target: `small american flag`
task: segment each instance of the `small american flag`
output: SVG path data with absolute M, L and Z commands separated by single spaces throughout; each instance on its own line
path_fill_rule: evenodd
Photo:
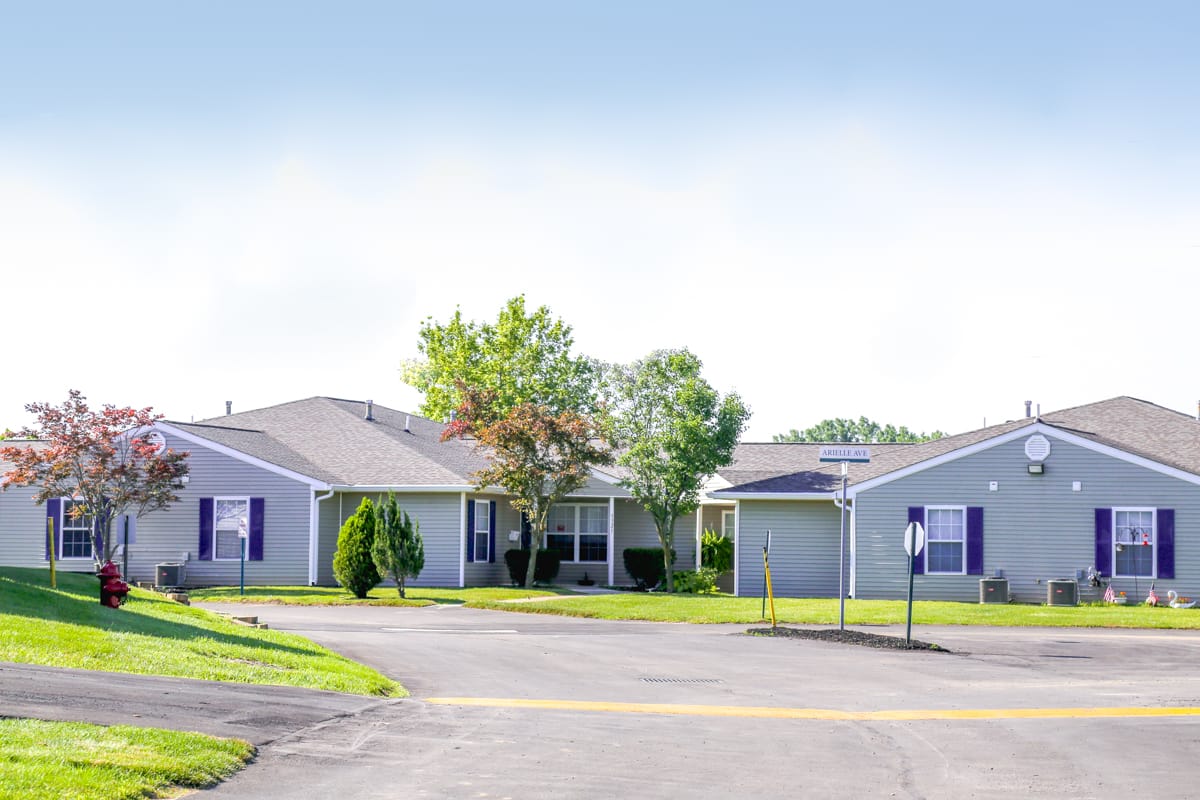
M 1156 592 L 1152 584 L 1148 596 L 1146 600 L 1146 604 L 1152 606 L 1157 606 L 1159 602 L 1159 597 Z
M 1116 596 L 1114 591 L 1110 583 L 1107 587 L 1102 599 L 1106 602 L 1111 603 L 1115 602 Z

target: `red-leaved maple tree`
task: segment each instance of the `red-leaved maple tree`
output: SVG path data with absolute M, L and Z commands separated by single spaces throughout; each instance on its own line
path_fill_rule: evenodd
M 35 502 L 40 504 L 54 498 L 72 498 L 74 513 L 93 522 L 95 534 L 93 554 L 98 564 L 113 557 L 112 522 L 120 514 L 131 513 L 137 517 L 176 503 L 182 478 L 188 473 L 187 453 L 161 448 L 161 441 L 150 435 L 154 422 L 163 417 L 149 409 L 119 408 L 108 404 L 94 411 L 79 390 L 70 390 L 68 399 L 60 407 L 44 403 L 27 404 L 26 410 L 37 416 L 37 427 L 20 430 L 15 436 L 30 441 L 8 444 L 0 449 L 0 457 L 14 466 L 0 478 L 0 488 L 6 490 L 11 486 L 38 486 Z
M 587 482 L 591 466 L 612 463 L 612 454 L 600 435 L 598 424 L 588 416 L 572 411 L 555 412 L 533 403 L 521 403 L 497 415 L 494 393 L 459 385 L 462 401 L 454 419 L 443 433 L 443 439 L 472 437 L 489 458 L 490 465 L 474 475 L 479 489 L 497 485 L 513 496 L 511 503 L 516 510 L 524 514 L 530 525 L 531 549 L 524 586 L 533 586 L 537 555 L 545 534 L 550 509 L 565 496 L 583 487 Z

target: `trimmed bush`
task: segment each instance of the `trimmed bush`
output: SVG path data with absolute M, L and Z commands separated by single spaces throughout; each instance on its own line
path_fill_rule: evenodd
M 366 598 L 368 592 L 381 581 L 372 553 L 376 528 L 374 505 L 368 498 L 364 498 L 356 511 L 341 527 L 333 560 L 333 570 L 338 583 L 360 599 Z
M 701 535 L 701 562 L 703 567 L 711 568 L 719 575 L 723 574 L 732 570 L 733 556 L 733 541 L 716 532 L 706 528 Z
M 539 549 L 535 569 L 535 583 L 551 584 L 559 573 L 561 556 L 557 550 Z M 523 586 L 527 573 L 530 554 L 530 550 L 526 548 L 506 550 L 504 558 L 510 577 L 513 586 Z
M 638 589 L 644 591 L 654 588 L 665 579 L 665 567 L 663 559 L 663 551 L 661 547 L 631 547 L 623 550 L 623 559 L 625 570 L 635 581 Z M 675 564 L 676 552 L 672 548 L 671 553 L 671 563 Z
M 718 575 L 717 571 L 711 568 L 703 567 L 698 570 L 682 570 L 674 573 L 674 589 L 676 593 L 703 594 L 713 594 L 717 592 L 716 582 Z

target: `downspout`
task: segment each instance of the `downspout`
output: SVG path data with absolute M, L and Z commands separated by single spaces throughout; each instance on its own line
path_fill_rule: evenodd
M 615 498 L 610 495 L 608 506 L 608 562 L 607 566 L 608 576 L 608 586 L 614 585 L 615 543 Z
M 317 496 L 314 491 L 310 507 L 310 541 L 309 564 L 309 586 L 317 586 L 318 576 L 319 542 L 319 503 L 333 496 L 334 491 L 331 487 L 324 496 Z

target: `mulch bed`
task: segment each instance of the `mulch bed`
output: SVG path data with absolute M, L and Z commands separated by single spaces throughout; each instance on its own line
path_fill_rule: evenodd
M 940 645 L 914 640 L 907 642 L 904 638 L 864 632 L 855 630 L 846 630 L 825 628 L 817 629 L 796 628 L 779 626 L 774 628 L 752 628 L 747 630 L 748 635 L 783 637 L 805 639 L 856 645 L 882 649 L 890 649 L 910 651 L 929 651 L 945 653 L 951 652 Z

